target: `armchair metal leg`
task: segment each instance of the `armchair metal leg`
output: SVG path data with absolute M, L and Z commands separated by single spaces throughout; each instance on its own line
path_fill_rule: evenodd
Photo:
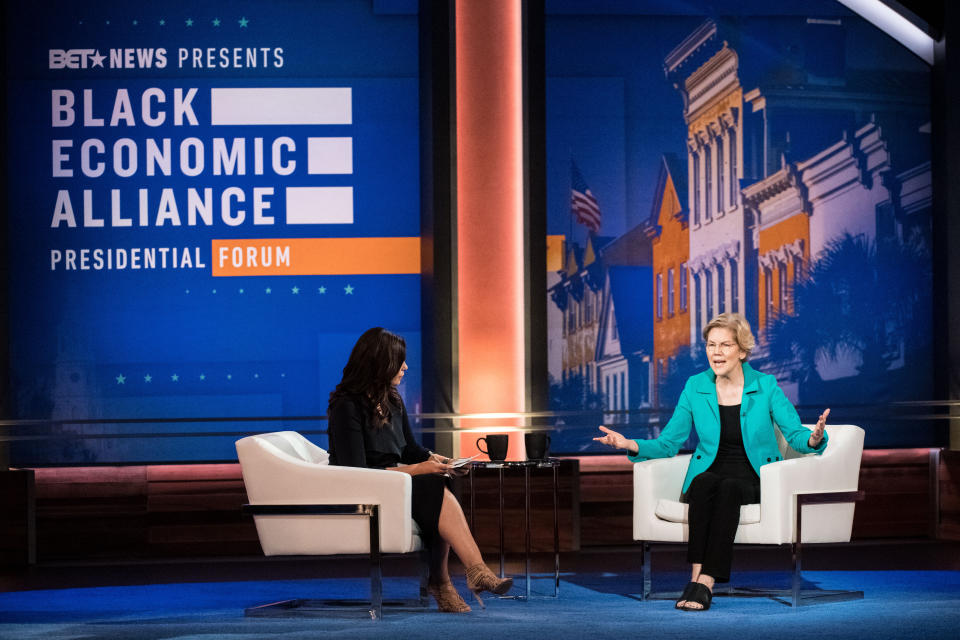
M 802 509 L 803 505 L 820 504 L 831 504 L 855 502 L 863 500 L 865 493 L 861 491 L 853 491 L 805 493 L 796 494 L 795 518 L 796 526 L 796 542 L 792 544 L 793 573 L 790 594 L 790 606 L 795 607 L 819 603 L 844 601 L 864 598 L 864 592 L 856 590 L 802 590 Z
M 649 542 L 644 541 L 642 544 L 642 585 L 641 600 L 645 601 L 650 599 L 652 588 L 651 546 Z
M 382 618 L 382 573 L 380 547 L 379 505 L 369 505 L 369 530 L 371 585 L 371 604 L 370 615 L 373 620 L 378 620 Z
M 384 606 L 397 607 L 407 609 L 419 609 L 427 606 L 428 551 L 421 552 L 420 582 L 418 600 L 383 601 L 382 554 L 380 543 L 380 507 L 376 504 L 322 505 L 244 505 L 243 512 L 258 516 L 281 516 L 300 515 L 323 516 L 338 515 L 367 517 L 369 525 L 370 602 L 351 600 L 296 599 L 277 602 L 245 609 L 245 615 L 253 617 L 312 617 L 336 611 L 367 612 L 372 620 L 381 620 Z

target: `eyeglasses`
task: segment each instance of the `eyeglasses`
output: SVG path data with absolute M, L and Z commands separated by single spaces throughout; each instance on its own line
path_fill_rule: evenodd
M 710 342 L 706 344 L 706 351 L 709 352 L 713 351 L 714 352 L 718 351 L 723 352 L 729 352 L 735 349 L 739 345 L 730 342 L 718 343 Z

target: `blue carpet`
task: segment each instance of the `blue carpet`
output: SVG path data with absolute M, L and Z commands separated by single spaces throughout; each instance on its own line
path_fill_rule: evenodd
M 753 637 L 786 637 L 790 640 L 849 638 L 955 638 L 960 628 L 960 572 L 908 571 L 807 572 L 808 584 L 831 589 L 861 589 L 867 593 L 864 600 L 818 605 L 795 610 L 767 598 L 718 597 L 708 612 L 690 613 L 673 610 L 673 601 L 639 602 L 628 595 L 640 591 L 638 574 L 590 573 L 565 576 L 560 587 L 560 597 L 522 601 L 487 599 L 488 606 L 463 615 L 441 614 L 433 610 L 410 612 L 387 612 L 379 623 L 348 613 L 316 619 L 244 619 L 244 607 L 295 597 L 362 597 L 368 593 L 368 582 L 360 579 L 171 584 L 10 592 L 0 594 L 0 639 L 47 640 L 85 639 L 192 640 L 274 638 L 378 638 L 463 637 L 546 638 L 550 640 L 624 638 L 640 635 L 660 639 L 702 637 L 736 640 Z M 788 586 L 788 574 L 772 573 L 740 573 L 735 576 L 737 586 Z M 414 579 L 386 579 L 385 596 L 407 598 L 415 595 Z M 682 575 L 655 576 L 655 589 L 682 585 Z M 549 589 L 548 579 L 535 581 L 536 590 Z

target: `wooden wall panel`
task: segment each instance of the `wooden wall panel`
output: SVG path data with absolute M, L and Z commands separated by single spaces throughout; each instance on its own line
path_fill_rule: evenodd
M 238 464 L 36 469 L 36 515 L 37 549 L 39 562 L 219 556 L 259 556 L 261 552 L 252 519 L 239 512 L 246 497 Z M 867 450 L 861 466 L 860 485 L 867 498 L 856 507 L 853 535 L 857 539 L 936 536 L 960 540 L 960 452 L 943 452 L 936 474 L 931 476 L 930 449 Z M 565 459 L 560 476 L 560 514 L 561 550 L 572 551 L 584 546 L 632 545 L 632 465 L 625 456 L 613 455 Z M 498 546 L 496 472 L 486 471 L 476 477 L 476 535 L 484 553 L 494 553 Z M 552 502 L 550 472 L 537 472 L 532 483 L 534 551 L 552 550 Z M 516 472 L 505 483 L 505 528 L 508 551 L 515 552 L 523 547 L 522 474 Z M 464 480 L 456 482 L 465 511 L 469 510 L 469 495 Z M 939 480 L 939 513 L 936 508 L 932 479 Z
M 938 473 L 937 475 L 939 486 L 938 539 L 960 540 L 960 451 L 942 451 L 940 455 Z
M 0 565 L 28 565 L 36 561 L 35 510 L 35 475 L 32 469 L 2 469 L 0 473 Z

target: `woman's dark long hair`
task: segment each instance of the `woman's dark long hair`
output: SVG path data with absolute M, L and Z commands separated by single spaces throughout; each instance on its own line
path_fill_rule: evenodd
M 381 427 L 390 421 L 392 408 L 398 408 L 402 405 L 399 393 L 391 383 L 405 362 L 406 352 L 405 339 L 381 327 L 374 327 L 364 332 L 353 347 L 340 382 L 329 396 L 329 405 L 333 405 L 336 400 L 348 395 L 360 395 L 369 401 L 366 407 L 374 425 Z

